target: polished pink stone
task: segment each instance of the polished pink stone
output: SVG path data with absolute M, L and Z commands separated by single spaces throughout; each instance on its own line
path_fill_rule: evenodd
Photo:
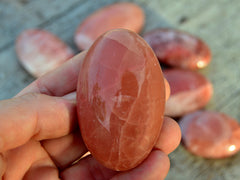
M 16 44 L 16 52 L 20 62 L 29 73 L 36 77 L 38 77 L 56 68 L 62 64 L 74 55 L 72 49 L 66 45 L 63 41 L 51 33 L 47 31 L 38 29 L 29 29 L 21 33 L 17 39 Z
M 144 39 L 148 42 L 153 49 L 160 62 L 166 63 L 166 64 L 177 67 L 187 69 L 195 69 L 202 68 L 208 65 L 211 59 L 211 53 L 206 43 L 204 43 L 201 39 L 186 32 L 180 31 L 174 29 L 170 29 L 158 28 L 160 29 L 155 29 L 149 32 L 144 35 Z
M 173 69 L 164 70 L 163 72 L 165 77 L 169 83 L 171 91 L 170 97 L 169 98 L 166 103 L 165 111 L 165 115 L 173 117 L 179 117 L 193 111 L 198 110 L 203 107 L 209 102 L 211 98 L 213 93 L 213 89 L 212 84 L 208 81 L 206 77 L 199 73 L 194 71 L 173 68 Z
M 135 33 L 124 29 L 117 29 L 108 32 L 101 36 L 90 48 L 84 60 L 82 68 L 79 77 L 77 92 L 77 108 L 79 119 L 79 123 L 83 139 L 87 147 L 93 156 L 106 167 L 119 171 L 127 170 L 137 166 L 148 156 L 155 144 L 159 135 L 163 119 L 165 100 L 165 91 L 163 75 L 157 59 L 153 51 L 143 39 Z
M 135 32 L 139 33 L 144 25 L 145 17 L 143 10 L 136 4 L 128 2 L 122 2 L 120 3 L 116 3 L 102 8 L 92 14 L 83 21 L 78 27 L 75 34 L 74 38 L 75 42 L 80 50 L 83 50 L 88 49 L 97 38 L 99 36 L 109 30 L 117 28 L 122 28 L 131 30 Z
M 193 113 L 189 114 L 182 118 L 180 122 L 180 126 L 182 131 L 182 136 L 183 142 L 186 148 L 193 154 L 207 158 L 221 158 L 230 156 L 236 153 L 240 150 L 240 128 L 238 122 L 234 119 L 222 113 L 217 112 L 205 111 L 198 111 Z

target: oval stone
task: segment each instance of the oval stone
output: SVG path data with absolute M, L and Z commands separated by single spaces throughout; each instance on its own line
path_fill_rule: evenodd
M 202 68 L 208 65 L 211 59 L 211 53 L 206 43 L 204 43 L 201 39 L 186 32 L 175 30 L 176 29 L 158 28 L 160 29 L 155 29 L 147 33 L 143 37 L 149 44 L 153 49 L 160 62 L 173 66 L 186 69 L 195 69 Z
M 180 126 L 182 131 L 182 136 L 183 142 L 186 148 L 193 154 L 207 158 L 222 158 L 230 156 L 236 153 L 240 150 L 240 128 L 238 122 L 234 119 L 222 113 L 209 111 L 199 111 L 189 114 L 182 118 L 180 122 Z
M 117 29 L 108 32 L 98 38 L 88 51 L 82 66 L 79 77 L 77 91 L 77 108 L 79 119 L 79 123 L 82 137 L 88 149 L 95 158 L 101 163 L 108 168 L 119 171 L 127 170 L 137 166 L 148 156 L 155 144 L 159 135 L 162 124 L 165 102 L 165 91 L 163 75 L 157 59 L 154 53 L 147 43 L 136 33 L 122 29 Z
M 206 105 L 210 100 L 212 96 L 213 92 L 212 84 L 208 81 L 206 77 L 199 73 L 194 71 L 189 70 L 179 69 L 174 68 L 172 69 L 164 70 L 163 72 L 165 77 L 169 83 L 171 91 L 170 97 L 169 98 L 166 103 L 165 110 L 165 115 L 173 117 L 179 117 L 193 111 L 198 110 Z
M 120 2 L 122 3 L 117 3 L 104 7 L 101 9 L 95 12 L 85 19 L 78 27 L 75 34 L 74 38 L 75 42 L 80 50 L 83 50 L 88 49 L 97 38 L 99 36 L 106 32 L 106 31 L 117 28 L 122 28 L 131 30 L 137 33 L 139 33 L 144 25 L 145 17 L 143 10 L 136 4 L 128 2 Z
M 35 29 L 30 29 L 22 32 L 17 39 L 16 44 L 16 52 L 20 62 L 29 73 L 36 77 L 38 77 L 56 68 L 72 57 L 74 54 L 71 48 L 67 46 L 64 42 L 57 37 L 51 33 L 45 30 Z

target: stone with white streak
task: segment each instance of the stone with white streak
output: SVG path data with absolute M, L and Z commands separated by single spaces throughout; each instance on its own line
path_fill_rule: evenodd
M 35 29 L 30 29 L 22 32 L 17 39 L 16 44 L 16 52 L 20 62 L 29 73 L 35 77 L 38 77 L 56 68 L 72 57 L 74 56 L 73 50 L 69 47 L 61 40 L 53 34 L 45 30 Z
M 222 158 L 231 156 L 237 153 L 240 149 L 240 128 L 238 122 L 234 119 L 227 115 L 223 113 L 210 111 L 198 111 L 187 115 L 182 118 L 179 123 L 181 128 L 183 142 L 188 151 L 194 154 L 202 157 L 214 159 L 218 158 Z
M 211 82 L 206 79 L 203 75 L 194 71 L 179 69 L 169 69 L 163 71 L 165 77 L 168 81 L 170 86 L 171 92 L 170 96 L 166 103 L 165 111 L 165 115 L 173 117 L 179 117 L 184 115 L 188 113 L 199 109 L 203 107 L 208 103 L 212 96 L 213 92 L 213 88 Z

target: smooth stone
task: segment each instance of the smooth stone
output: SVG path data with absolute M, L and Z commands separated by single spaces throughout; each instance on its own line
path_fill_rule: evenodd
M 16 52 L 20 62 L 23 66 L 29 73 L 35 77 L 39 77 L 48 72 L 56 68 L 72 57 L 74 56 L 73 50 L 69 47 L 61 40 L 56 36 L 49 32 L 45 30 L 35 29 L 30 29 L 22 32 L 17 39 L 15 46 L 16 46 Z
M 145 20 L 145 16 L 144 12 L 141 7 L 140 7 L 136 4 L 128 2 L 122 2 L 106 6 L 98 10 L 86 18 L 78 27 L 75 34 L 74 39 L 76 44 L 80 50 L 84 50 L 89 48 L 98 37 L 107 31 L 112 29 L 121 28 L 128 29 L 138 33 L 140 32 L 144 24 Z
M 83 63 L 78 82 L 77 93 L 77 109 L 81 133 L 84 141 L 88 149 L 95 158 L 106 167 L 118 171 L 123 171 L 131 169 L 138 165 L 149 155 L 157 140 L 162 126 L 165 102 L 165 91 L 163 75 L 157 59 L 154 53 L 147 43 L 137 34 L 131 31 L 120 29 L 116 29 L 103 34 L 91 47 L 88 51 Z
M 172 117 L 179 117 L 191 112 L 198 110 L 204 107 L 210 100 L 212 96 L 213 92 L 213 88 L 211 83 L 206 77 L 199 73 L 195 71 L 180 69 L 175 68 L 171 69 L 165 70 L 163 72 L 165 77 L 169 83 L 171 91 L 170 96 L 166 103 L 165 110 L 165 115 Z
M 149 44 L 153 49 L 160 62 L 167 64 L 171 66 L 187 69 L 197 69 L 206 67 L 210 63 L 211 57 L 211 53 L 209 48 L 206 43 L 205 43 L 199 38 L 186 32 L 173 29 L 158 28 L 148 32 L 143 35 L 144 38 Z
M 225 114 L 219 112 L 205 111 L 198 111 L 187 115 L 181 119 L 180 124 L 179 122 L 182 132 L 182 139 L 184 144 L 188 151 L 198 156 L 206 158 L 222 158 L 231 156 L 237 153 L 240 149 L 240 128 L 238 122 L 234 119 Z

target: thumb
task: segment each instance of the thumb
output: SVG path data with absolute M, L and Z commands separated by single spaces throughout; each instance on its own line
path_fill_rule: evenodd
M 63 136 L 69 133 L 77 123 L 75 103 L 66 99 L 58 97 L 54 97 L 41 94 L 28 94 L 11 99 L 0 101 L 0 153 L 5 151 L 19 146 L 26 143 L 30 139 L 40 140 L 44 139 L 55 138 Z

